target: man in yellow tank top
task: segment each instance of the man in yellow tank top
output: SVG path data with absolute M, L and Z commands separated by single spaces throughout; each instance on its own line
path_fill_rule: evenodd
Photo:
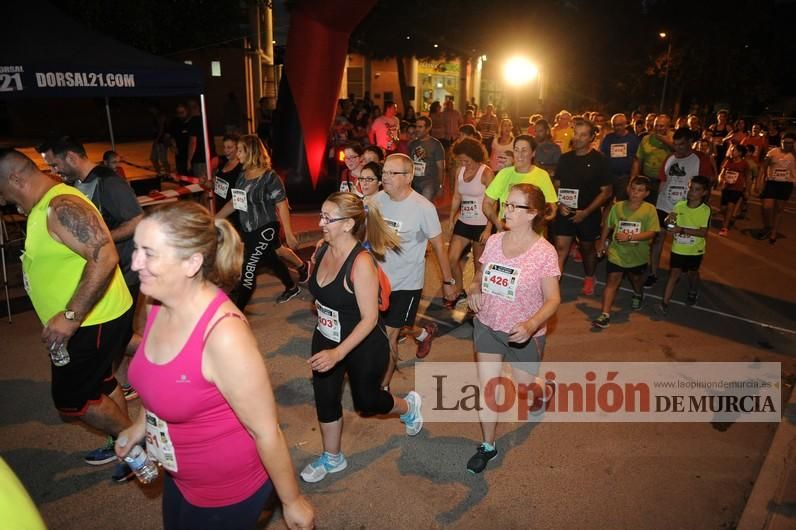
M 81 192 L 42 173 L 28 157 L 16 150 L 2 149 L 0 153 L 0 204 L 13 203 L 28 216 L 23 263 L 24 286 L 44 327 L 42 334 L 42 354 L 50 353 L 52 379 L 51 388 L 54 405 L 61 415 L 77 417 L 90 426 L 107 434 L 109 439 L 105 446 L 86 454 L 85 461 L 93 466 L 116 461 L 111 439 L 130 424 L 125 400 L 111 369 L 112 360 L 126 345 L 130 337 L 132 300 L 118 265 L 118 255 L 108 229 L 97 210 Z

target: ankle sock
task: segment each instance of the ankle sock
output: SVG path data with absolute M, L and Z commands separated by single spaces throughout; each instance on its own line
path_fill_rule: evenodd
M 326 455 L 328 463 L 333 466 L 337 466 L 338 465 L 342 462 L 343 458 L 343 457 L 342 453 L 334 454 L 333 454 L 326 451 L 323 453 Z
M 490 452 L 495 450 L 495 448 L 494 444 L 489 443 L 485 441 L 482 444 L 485 450 L 486 451 Z
M 416 338 L 417 341 L 420 342 L 424 341 L 428 336 L 428 334 L 427 330 L 423 329 L 422 331 Z

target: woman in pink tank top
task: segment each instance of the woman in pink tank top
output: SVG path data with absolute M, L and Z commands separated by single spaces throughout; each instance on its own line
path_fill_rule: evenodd
M 477 264 L 484 247 L 484 243 L 492 233 L 492 225 L 484 215 L 482 208 L 485 191 L 494 178 L 494 173 L 486 164 L 488 157 L 486 150 L 482 143 L 473 138 L 464 137 L 453 145 L 452 152 L 460 168 L 456 179 L 449 220 L 451 227 L 451 235 L 448 254 L 452 275 L 460 291 L 456 300 L 445 304 L 451 309 L 468 297 L 463 288 L 463 267 L 466 262 L 466 256 L 461 256 L 469 244 L 472 248 L 475 264 Z
M 139 273 L 142 293 L 159 303 L 150 307 L 144 335 L 129 369 L 129 379 L 141 395 L 142 410 L 132 426 L 119 434 L 115 450 L 121 458 L 136 444 L 146 440 L 147 453 L 166 469 L 163 498 L 163 522 L 166 529 L 228 528 L 253 529 L 274 487 L 282 500 L 284 517 L 290 528 L 312 528 L 313 509 L 299 491 L 287 445 L 279 427 L 273 390 L 255 339 L 241 313 L 218 286 L 235 285 L 240 272 L 242 253 L 240 238 L 226 220 L 215 220 L 205 208 L 193 202 L 181 202 L 150 210 L 136 229 L 133 269 Z M 127 440 L 122 447 L 118 440 Z

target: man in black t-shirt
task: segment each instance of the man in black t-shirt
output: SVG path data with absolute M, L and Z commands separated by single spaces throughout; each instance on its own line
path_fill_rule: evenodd
M 594 124 L 588 121 L 576 123 L 571 142 L 573 149 L 560 157 L 555 170 L 554 182 L 558 192 L 558 214 L 554 219 L 552 228 L 562 272 L 574 238 L 578 237 L 585 275 L 582 294 L 591 296 L 594 292 L 596 263 L 595 242 L 600 238 L 601 224 L 601 206 L 612 197 L 613 179 L 609 161 L 603 154 L 591 148 L 597 132 Z
M 175 151 L 175 162 L 178 175 L 190 175 L 189 155 L 190 131 L 190 119 L 186 105 L 179 103 L 176 108 L 176 116 L 172 123 L 171 134 Z
M 188 154 L 189 168 L 193 176 L 200 179 L 200 184 L 206 188 L 207 176 L 207 163 L 205 150 L 204 133 L 200 104 L 195 100 L 188 100 L 188 107 L 190 115 L 188 122 L 189 143 L 188 144 Z
M 65 182 L 74 186 L 86 195 L 99 210 L 110 231 L 119 255 L 119 265 L 135 303 L 138 291 L 139 275 L 131 270 L 133 247 L 133 235 L 137 225 L 143 217 L 143 211 L 129 183 L 107 166 L 96 164 L 89 160 L 83 145 L 70 137 L 65 136 L 42 145 L 39 149 L 48 165 L 63 178 Z

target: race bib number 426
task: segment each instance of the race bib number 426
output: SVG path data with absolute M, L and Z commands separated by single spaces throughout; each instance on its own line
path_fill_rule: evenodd
M 482 280 L 482 293 L 489 294 L 501 297 L 509 301 L 514 301 L 516 296 L 516 290 L 521 270 L 503 265 L 494 263 L 489 263 L 484 270 Z

